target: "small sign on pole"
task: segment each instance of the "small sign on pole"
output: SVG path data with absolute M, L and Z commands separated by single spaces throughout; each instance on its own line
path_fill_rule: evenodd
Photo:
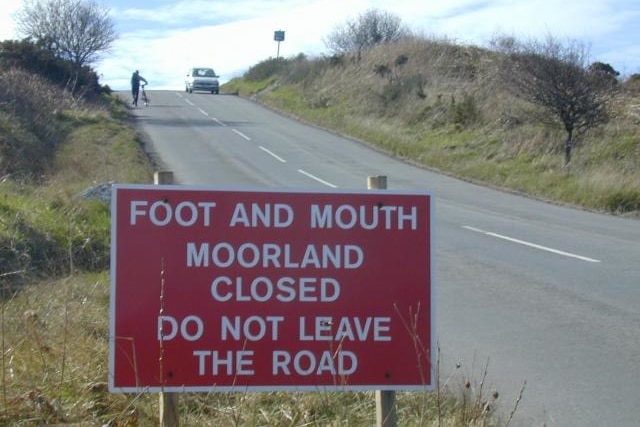
M 279 30 L 274 32 L 274 40 L 278 43 L 277 52 L 277 59 L 279 59 L 280 43 L 281 42 L 285 40 L 285 31 Z
M 231 190 L 169 185 L 117 185 L 112 190 L 112 228 L 109 387 L 112 392 L 181 392 L 310 390 L 421 390 L 434 388 L 433 371 L 436 356 L 432 270 L 432 198 L 425 192 L 399 192 L 387 190 L 312 192 L 253 189 Z

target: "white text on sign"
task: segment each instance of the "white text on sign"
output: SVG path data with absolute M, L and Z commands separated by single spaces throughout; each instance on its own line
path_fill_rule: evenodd
M 365 230 L 416 230 L 418 223 L 417 207 L 413 206 L 409 207 L 388 205 L 364 205 L 356 206 L 345 204 L 334 206 L 330 204 L 321 205 L 311 204 L 309 214 L 310 225 L 312 229 L 330 229 L 334 228 L 346 230 L 357 228 Z M 164 199 L 153 202 L 145 200 L 132 200 L 130 204 L 129 224 L 135 226 L 145 219 L 155 226 L 163 227 L 172 224 L 176 224 L 182 227 L 213 227 L 214 210 L 218 205 L 216 201 L 197 202 L 183 201 L 174 206 Z M 294 223 L 294 211 L 291 206 L 281 203 L 251 204 L 237 203 L 227 224 L 232 227 L 258 228 L 286 228 Z

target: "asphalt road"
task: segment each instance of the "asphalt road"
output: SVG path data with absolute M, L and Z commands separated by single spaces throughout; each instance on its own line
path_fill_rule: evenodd
M 500 391 L 500 408 L 507 419 L 524 385 L 524 392 L 511 425 L 584 426 L 640 426 L 640 222 L 553 205 L 467 183 L 398 161 L 356 142 L 278 115 L 252 102 L 235 96 L 150 90 L 151 106 L 134 109 L 137 126 L 146 135 L 152 155 L 166 168 L 172 170 L 178 183 L 193 185 L 312 188 L 364 189 L 369 175 L 386 175 L 389 189 L 430 191 L 435 198 L 435 277 L 437 285 L 437 326 L 441 356 L 441 378 L 455 385 L 464 374 L 477 388 L 485 373 L 484 390 Z

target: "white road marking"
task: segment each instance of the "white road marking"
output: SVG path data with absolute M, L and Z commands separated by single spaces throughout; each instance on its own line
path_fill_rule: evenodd
M 337 186 L 298 168 L 298 172 L 314 180 L 332 188 L 338 188 Z M 282 163 L 286 163 L 286 160 L 277 155 L 266 148 L 262 146 L 258 147 Z M 241 137 L 248 141 L 251 141 L 251 138 L 236 129 L 232 129 L 232 131 Z M 222 126 L 227 126 L 223 122 L 214 117 L 211 119 Z M 186 98 L 184 98 L 186 103 L 190 105 L 195 107 L 196 105 Z M 200 112 L 205 115 L 208 116 L 207 112 L 199 108 Z M 182 95 L 177 93 L 178 97 L 179 95 L 182 99 Z
M 540 245 L 517 239 L 491 232 L 469 226 L 463 226 L 463 228 L 476 232 L 508 241 L 516 243 L 537 249 L 546 251 L 560 255 L 578 259 L 587 262 L 598 263 L 602 261 L 595 259 L 559 250 L 547 247 Z
M 277 155 L 266 148 L 262 146 L 259 146 L 259 148 L 267 153 L 282 163 L 286 163 L 286 160 Z
M 298 172 L 321 183 L 328 186 L 332 188 L 338 188 L 337 186 L 319 178 L 303 170 L 299 169 L 298 168 Z
M 236 129 L 232 129 L 232 131 L 248 141 L 252 140 L 251 139 L 251 138 L 245 135 L 241 132 Z

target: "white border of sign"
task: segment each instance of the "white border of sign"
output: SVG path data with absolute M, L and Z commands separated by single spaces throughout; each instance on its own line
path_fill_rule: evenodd
M 238 392 L 253 391 L 257 392 L 276 391 L 361 391 L 384 390 L 428 391 L 435 389 L 436 377 L 435 369 L 438 365 L 437 330 L 436 326 L 437 296 L 436 271 L 434 262 L 435 244 L 435 199 L 432 191 L 336 189 L 329 191 L 318 189 L 277 189 L 262 187 L 223 187 L 188 185 L 115 184 L 113 184 L 111 195 L 111 218 L 112 222 L 111 233 L 110 268 L 109 349 L 109 390 L 116 393 L 165 392 Z M 113 375 L 115 371 L 115 317 L 116 285 L 115 281 L 117 240 L 115 223 L 117 212 L 117 201 L 116 192 L 120 189 L 130 189 L 174 191 L 227 191 L 269 193 L 308 194 L 369 194 L 424 195 L 430 198 L 429 210 L 430 220 L 429 240 L 430 250 L 430 292 L 431 306 L 430 333 L 431 339 L 430 348 L 432 353 L 430 379 L 430 386 L 402 385 L 368 385 L 364 386 L 352 385 L 318 386 L 205 386 L 156 387 L 115 387 Z

